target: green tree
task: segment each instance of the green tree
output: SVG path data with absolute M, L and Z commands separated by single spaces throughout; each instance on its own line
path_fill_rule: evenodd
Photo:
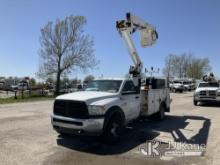
M 94 80 L 95 77 L 92 75 L 87 75 L 84 79 L 85 80 L 82 82 L 87 83 L 90 81 Z
M 36 85 L 36 80 L 33 78 L 32 77 L 29 81 L 29 85 L 32 87 Z

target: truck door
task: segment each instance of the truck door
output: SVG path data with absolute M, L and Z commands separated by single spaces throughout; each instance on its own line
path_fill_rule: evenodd
M 141 101 L 140 95 L 137 91 L 132 81 L 128 80 L 130 81 L 126 81 L 122 90 L 122 96 L 121 94 L 122 104 L 123 108 L 125 112 L 126 119 L 129 120 L 133 119 L 138 117 L 140 113 L 140 99 Z

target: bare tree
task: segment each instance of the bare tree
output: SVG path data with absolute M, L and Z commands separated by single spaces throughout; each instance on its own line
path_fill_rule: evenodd
M 164 75 L 168 77 L 173 76 L 180 78 L 187 77 L 199 79 L 206 73 L 211 71 L 211 69 L 208 58 L 197 58 L 190 53 L 188 54 L 184 53 L 180 55 L 171 54 L 166 57 L 165 62 L 165 67 L 163 70 Z
M 187 75 L 190 77 L 194 78 L 199 79 L 209 72 L 211 71 L 211 66 L 209 64 L 209 59 L 207 58 L 199 58 L 201 59 L 196 58 L 192 58 L 192 60 L 189 65 L 189 67 L 187 71 Z
M 165 68 L 163 70 L 163 74 L 167 77 L 168 81 L 171 75 L 171 67 L 172 67 L 171 63 L 172 57 L 174 55 L 170 54 L 166 57 L 165 62 Z
M 69 16 L 63 20 L 57 19 L 55 24 L 49 21 L 46 26 L 41 29 L 40 44 L 41 44 L 40 55 L 41 63 L 40 68 L 38 73 L 37 73 L 39 77 L 48 77 L 52 75 L 56 77 L 56 86 L 55 95 L 59 95 L 60 84 L 60 80 L 62 75 L 66 75 L 70 73 L 74 70 L 79 69 L 84 71 L 88 69 L 94 68 L 97 64 L 97 60 L 95 59 L 93 47 L 93 41 L 90 36 L 84 33 L 83 27 L 86 23 L 85 17 L 81 16 Z
M 182 77 L 183 68 L 182 67 L 183 63 L 182 58 L 181 59 L 178 55 L 172 54 L 170 54 L 166 57 L 165 62 L 165 68 L 163 70 L 164 75 L 168 77 L 168 79 L 171 75 L 172 76 Z

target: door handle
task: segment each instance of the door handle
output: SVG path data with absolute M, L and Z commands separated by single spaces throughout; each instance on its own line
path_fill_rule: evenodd
M 137 99 L 140 97 L 138 96 L 134 97 Z

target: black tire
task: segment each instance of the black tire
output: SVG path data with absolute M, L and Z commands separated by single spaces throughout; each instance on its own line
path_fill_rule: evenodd
M 193 103 L 194 101 L 194 106 L 197 106 L 198 105 L 198 101 L 194 100 Z
M 165 117 L 165 110 L 166 108 L 164 104 L 161 104 L 158 112 L 152 116 L 152 119 L 158 121 L 160 121 L 164 119 Z
M 107 124 L 106 129 L 104 131 L 103 136 L 102 136 L 105 143 L 107 144 L 111 144 L 115 143 L 120 140 L 121 133 L 123 126 L 122 119 L 120 115 L 116 114 L 112 116 Z
M 64 137 L 69 135 L 69 134 L 62 131 L 63 130 L 56 126 L 53 126 L 54 130 L 58 133 L 60 137 Z
M 59 135 L 61 137 L 66 137 L 70 135 L 67 133 L 61 132 L 56 130 L 56 131 Z

